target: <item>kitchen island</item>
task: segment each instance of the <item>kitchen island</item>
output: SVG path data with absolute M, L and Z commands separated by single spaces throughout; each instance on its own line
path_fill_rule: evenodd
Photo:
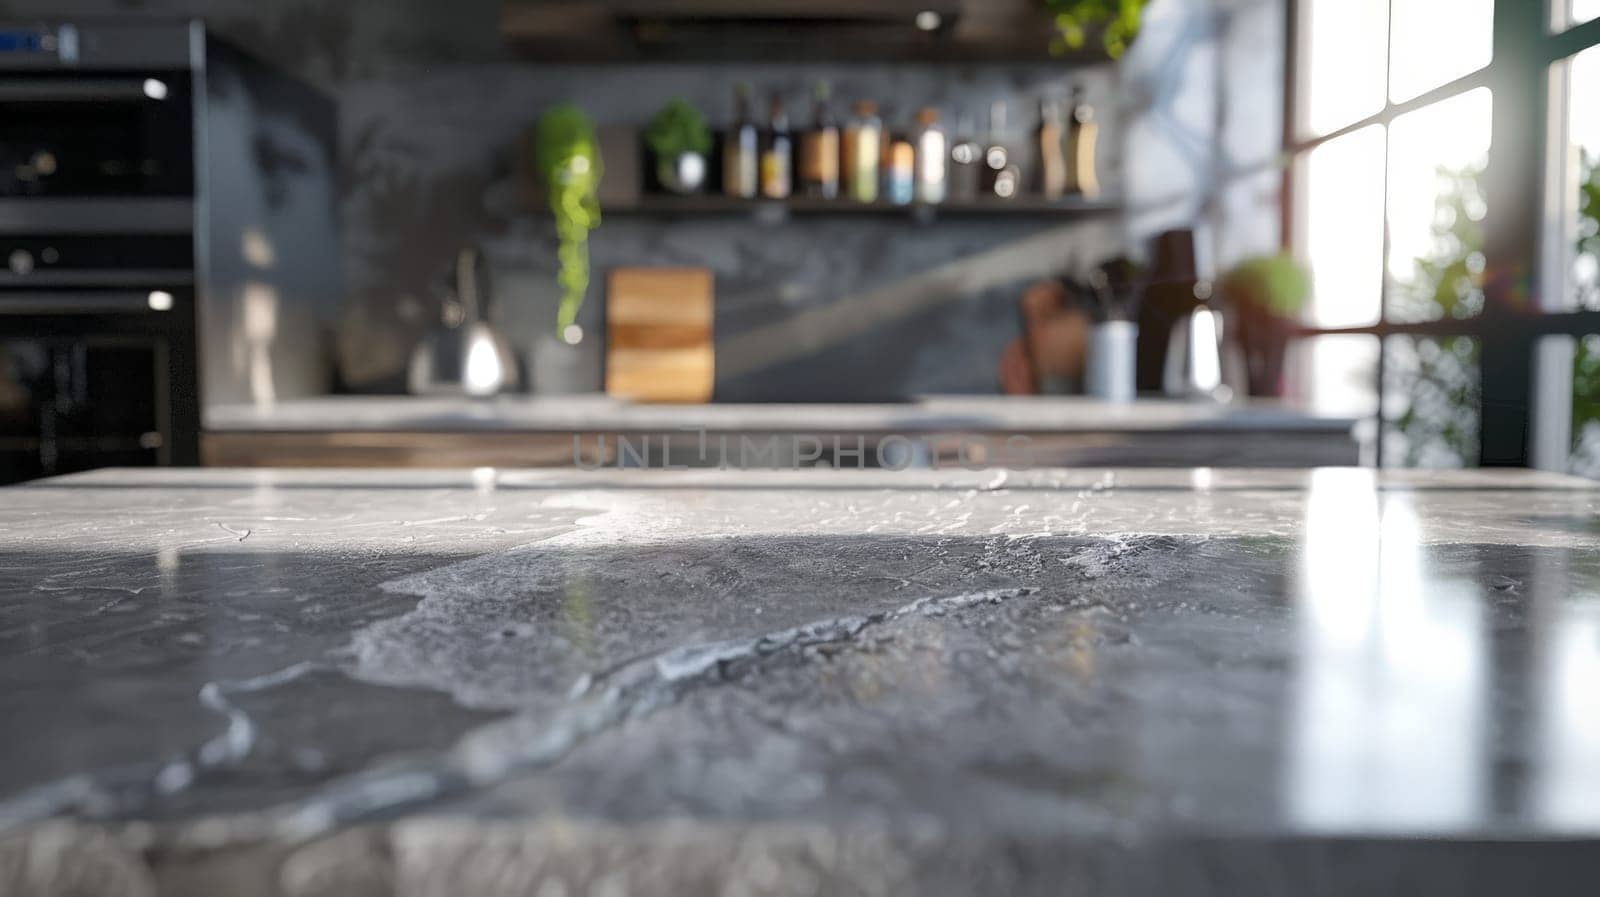
M 617 438 L 648 441 L 660 464 L 707 465 L 690 431 L 717 438 L 768 440 L 816 439 L 824 451 L 815 461 L 821 466 L 858 466 L 836 462 L 832 447 L 862 447 L 869 467 L 876 461 L 875 447 L 888 438 L 929 440 L 934 447 L 913 460 L 919 466 L 959 466 L 960 439 L 1027 437 L 1033 461 L 1040 466 L 1181 466 L 1292 467 L 1360 464 L 1373 438 L 1360 430 L 1367 421 L 1347 415 L 1315 413 L 1286 402 L 1260 399 L 1228 403 L 1149 398 L 1121 404 L 1068 396 L 927 396 L 901 403 L 776 403 L 644 404 L 597 395 L 547 397 L 507 396 L 478 400 L 392 396 L 329 396 L 260 404 L 221 404 L 207 409 L 201 450 L 207 464 L 222 466 L 572 466 L 575 440 L 586 448 L 608 439 L 608 462 L 615 461 Z M 662 452 L 669 439 L 676 451 Z
M 1593 687 L 1600 669 L 1600 491 L 1587 481 L 1526 471 L 1435 472 L 1191 470 L 875 471 L 316 471 L 105 470 L 0 490 L 0 894 L 340 895 L 681 894 L 1173 894 L 1584 893 L 1600 873 L 1600 738 Z

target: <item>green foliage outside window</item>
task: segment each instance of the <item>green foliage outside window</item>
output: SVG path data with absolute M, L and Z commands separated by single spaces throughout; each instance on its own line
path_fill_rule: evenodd
M 1600 335 L 1590 335 L 1578 340 L 1574 360 L 1571 432 L 1574 444 L 1572 470 L 1585 476 L 1600 477 Z M 1575 279 L 1572 285 L 1577 308 L 1600 311 L 1600 156 L 1582 152 L 1581 157 L 1577 239 L 1577 263 L 1569 273 Z
M 1405 407 L 1390 417 L 1386 429 L 1404 449 L 1399 462 L 1405 466 L 1468 466 L 1476 463 L 1479 444 L 1479 345 L 1467 336 L 1392 338 L 1384 348 L 1387 361 L 1385 395 L 1403 397 Z M 1479 185 L 1480 167 L 1456 171 L 1440 169 L 1431 252 L 1414 260 L 1412 277 L 1396 281 L 1391 288 L 1389 316 L 1398 321 L 1461 319 L 1476 315 L 1483 309 L 1483 219 L 1486 205 Z
M 1406 396 L 1406 409 L 1390 421 L 1389 428 L 1403 437 L 1405 465 L 1476 462 L 1479 346 L 1470 337 L 1420 337 L 1386 389 Z M 1397 321 L 1468 317 L 1482 311 L 1482 228 L 1483 200 L 1478 185 L 1479 170 L 1442 172 L 1434 231 L 1434 252 L 1416 260 L 1413 279 L 1394 288 L 1390 313 Z M 1572 431 L 1574 472 L 1600 478 L 1600 333 L 1579 339 L 1573 361 Z M 1574 303 L 1579 309 L 1600 310 L 1600 156 L 1582 152 L 1581 159 L 1575 265 L 1568 273 Z

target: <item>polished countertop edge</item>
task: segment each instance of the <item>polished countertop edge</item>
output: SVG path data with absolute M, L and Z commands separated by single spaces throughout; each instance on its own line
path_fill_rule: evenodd
M 482 468 L 469 470 L 452 467 L 392 469 L 362 467 L 340 468 L 256 467 L 110 467 L 34 480 L 0 488 L 18 489 L 219 488 L 317 488 L 380 489 L 396 486 L 445 489 L 521 488 L 556 489 L 792 489 L 817 488 L 861 490 L 902 489 L 946 491 L 995 491 L 1033 489 L 1102 493 L 1156 491 L 1199 492 L 1242 491 L 1303 491 L 1332 481 L 1385 491 L 1600 491 L 1600 482 L 1565 473 L 1525 468 L 1423 469 L 1352 467 L 1281 468 L 1152 467 L 1129 468 L 1099 467 L 971 470 L 952 466 L 941 469 L 808 468 L 798 469 L 658 469 Z
M 1078 397 L 927 396 L 903 403 L 720 403 L 672 405 L 636 403 L 597 394 L 559 397 L 429 398 L 403 396 L 334 396 L 285 400 L 269 404 L 221 404 L 206 408 L 203 427 L 209 432 L 422 432 L 493 431 L 546 433 L 663 431 L 692 430 L 825 434 L 838 432 L 927 433 L 970 431 L 1042 434 L 1077 434 L 1111 432 L 1168 432 L 1263 431 L 1349 433 L 1362 417 L 1313 413 L 1273 399 L 1220 404 L 1152 398 L 1119 405 Z

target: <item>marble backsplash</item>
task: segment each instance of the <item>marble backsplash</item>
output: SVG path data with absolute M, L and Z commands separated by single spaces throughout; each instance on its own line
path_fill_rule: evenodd
M 1017 333 L 1016 297 L 1027 282 L 1123 251 L 1139 253 L 1147 236 L 1172 226 L 1199 226 L 1207 236 L 1204 263 L 1215 266 L 1277 245 L 1283 0 L 1153 0 L 1141 38 L 1122 61 L 1094 66 L 782 65 L 543 65 L 510 58 L 495 30 L 499 0 L 354 0 L 347 2 L 212 0 L 15 0 L 0 5 L 7 18 L 69 18 L 85 15 L 197 16 L 266 59 L 331 91 L 340 108 L 346 301 L 337 341 L 343 387 L 357 391 L 399 391 L 410 348 L 438 314 L 447 268 L 458 246 L 476 242 L 492 260 L 496 287 L 494 319 L 528 364 L 554 319 L 553 239 L 545 212 L 519 207 L 509 186 L 517 137 L 552 102 L 575 101 L 603 125 L 640 126 L 666 99 L 683 95 L 719 124 L 729 116 L 734 81 L 784 93 L 796 124 L 806 121 L 808 85 L 820 78 L 832 82 L 839 109 L 860 96 L 878 99 L 892 125 L 905 125 L 918 105 L 940 105 L 950 125 L 966 117 L 981 131 L 992 101 L 1005 99 L 1016 138 L 1025 142 L 1041 98 L 1084 86 L 1102 119 L 1101 178 L 1126 211 L 1072 222 L 1041 217 L 941 218 L 928 225 L 902 217 L 802 217 L 772 224 L 739 217 L 671 218 L 608 215 L 592 239 L 594 282 L 580 323 L 600 334 L 605 271 L 623 265 L 705 265 L 716 274 L 717 398 L 838 398 L 858 392 L 993 392 L 999 349 Z M 581 380 L 599 385 L 601 340 L 591 337 L 580 351 Z

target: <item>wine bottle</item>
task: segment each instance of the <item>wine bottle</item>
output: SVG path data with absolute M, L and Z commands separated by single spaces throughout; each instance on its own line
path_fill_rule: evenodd
M 982 191 L 989 195 L 1007 198 L 1015 194 L 1014 178 L 1007 176 L 1007 170 L 1010 165 L 1010 154 L 1003 138 L 1005 127 L 1006 105 L 1004 100 L 997 100 L 991 105 L 988 135 L 983 153 L 982 178 Z
M 1073 93 L 1072 109 L 1067 141 L 1067 172 L 1066 189 L 1087 198 L 1097 198 L 1100 192 L 1095 166 L 1095 149 L 1098 133 L 1098 125 L 1094 117 L 1094 109 L 1083 97 L 1083 88 L 1075 87 Z
M 891 136 L 887 142 L 888 152 L 885 167 L 885 190 L 889 202 L 898 205 L 905 205 L 911 203 L 914 197 L 915 169 L 915 150 L 912 142 L 905 134 Z
M 878 117 L 876 104 L 869 100 L 862 100 L 855 103 L 854 112 L 844 131 L 842 158 L 846 194 L 856 202 L 871 203 L 877 200 L 882 134 L 882 124 Z
M 765 198 L 782 199 L 789 197 L 792 191 L 792 145 L 787 116 L 780 96 L 775 94 L 771 101 L 769 125 L 762 143 L 760 158 L 760 192 Z
M 723 190 L 726 195 L 743 198 L 754 198 L 758 190 L 758 131 L 751 119 L 749 109 L 749 86 L 741 82 L 735 86 L 735 117 L 732 125 L 725 134 L 723 146 Z
M 1042 98 L 1040 102 L 1040 122 L 1037 134 L 1039 161 L 1039 189 L 1042 196 L 1048 199 L 1059 199 L 1065 191 L 1067 176 L 1059 107 L 1047 98 Z
M 939 124 L 939 111 L 932 107 L 925 107 L 917 113 L 918 129 L 915 142 L 915 197 L 918 202 L 932 204 L 943 203 L 947 193 L 949 151 L 947 136 Z
M 950 152 L 949 183 L 948 198 L 960 202 L 971 202 L 977 197 L 980 185 L 981 147 L 972 136 L 973 130 L 971 115 L 962 115 L 958 120 Z
M 802 189 L 807 196 L 825 199 L 835 199 L 839 193 L 840 141 L 839 129 L 832 116 L 829 100 L 829 85 L 825 82 L 818 82 L 814 95 L 813 126 L 802 135 L 799 166 Z

